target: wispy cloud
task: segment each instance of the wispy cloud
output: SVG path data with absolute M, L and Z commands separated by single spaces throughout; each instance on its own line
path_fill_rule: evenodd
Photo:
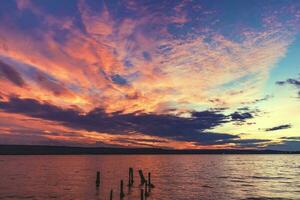
M 288 129 L 292 127 L 290 124 L 284 124 L 286 125 L 281 125 L 270 128 L 264 129 L 267 131 L 276 131 L 284 129 Z
M 78 101 L 76 103 L 81 109 L 88 110 L 101 106 L 110 111 L 125 110 L 129 112 L 140 110 L 153 111 L 160 109 L 163 104 L 169 106 L 175 105 L 178 109 L 185 109 L 192 106 L 207 105 L 215 106 L 220 104 L 211 101 L 218 93 L 218 98 L 227 106 L 238 104 L 247 99 L 251 102 L 252 96 L 258 97 L 268 75 L 269 71 L 276 62 L 285 55 L 287 47 L 293 39 L 293 31 L 289 32 L 283 24 L 276 24 L 276 17 L 260 23 L 265 24 L 263 29 L 242 31 L 238 33 L 242 40 L 238 41 L 228 38 L 208 27 L 206 32 L 196 28 L 184 37 L 176 37 L 175 32 L 164 28 L 174 24 L 188 24 L 192 19 L 179 20 L 175 11 L 169 16 L 159 11 L 165 9 L 167 5 L 160 6 L 157 11 L 153 11 L 152 5 L 138 5 L 144 8 L 137 12 L 138 18 L 133 18 L 129 16 L 119 19 L 106 3 L 101 4 L 100 11 L 96 11 L 84 1 L 78 1 L 76 13 L 82 21 L 80 27 L 77 21 L 67 16 L 58 19 L 53 15 L 47 15 L 40 6 L 28 1 L 18 3 L 19 12 L 30 12 L 41 24 L 44 29 L 41 33 L 33 28 L 29 30 L 34 32 L 32 37 L 19 34 L 17 26 L 9 30 L 4 26 L 0 30 L 4 45 L 10 49 L 1 48 L 1 54 L 22 63 L 32 66 L 57 81 L 41 81 L 41 87 L 47 88 L 53 91 L 54 95 L 61 93 L 54 83 L 59 83 L 62 88 L 68 88 L 77 94 Z M 183 17 L 187 12 L 185 7 L 190 5 L 179 5 Z M 216 12 L 207 13 L 204 18 L 219 16 Z M 48 100 L 55 97 L 44 98 L 40 95 L 41 100 Z M 75 105 L 66 98 L 65 105 L 69 102 Z M 135 4 L 129 4 L 129 10 Z M 149 30 L 149 25 L 156 28 Z M 138 98 L 127 98 L 135 95 Z M 236 91 L 244 91 L 237 95 Z M 118 101 L 118 104 L 111 103 Z
M 300 98 L 300 79 L 298 80 L 299 79 L 294 79 L 290 78 L 284 81 L 278 81 L 275 83 L 282 86 L 283 85 L 291 85 L 297 88 L 298 90 L 299 88 L 298 95 Z
M 14 84 L 20 87 L 26 86 L 25 85 L 25 83 L 20 74 L 14 69 L 9 65 L 0 61 L 0 77 L 6 78 L 6 79 L 10 81 Z
M 0 87 L 3 88 L 0 93 L 2 109 L 6 112 L 14 112 L 33 117 L 58 122 L 75 129 L 79 128 L 88 131 L 103 132 L 114 135 L 135 132 L 152 137 L 161 137 L 165 139 L 188 142 L 197 142 L 201 145 L 220 140 L 239 139 L 230 134 L 212 133 L 214 128 L 223 124 L 225 120 L 241 124 L 248 120 L 253 120 L 255 114 L 249 111 L 234 112 L 237 108 L 269 99 L 262 91 L 269 76 L 270 69 L 286 55 L 288 47 L 294 40 L 299 27 L 299 10 L 291 4 L 281 6 L 277 13 L 273 6 L 268 4 L 254 16 L 245 15 L 242 20 L 225 18 L 226 12 L 215 5 L 189 1 L 162 1 L 161 3 L 132 1 L 100 1 L 96 3 L 83 0 L 68 2 L 63 6 L 54 2 L 50 4 L 27 0 L 0 2 L 4 5 L 0 9 Z M 210 108 L 228 108 L 230 113 L 225 114 L 211 111 Z M 297 87 L 297 79 L 290 79 L 279 84 L 292 84 Z M 114 138 L 120 142 L 134 142 L 129 138 Z M 241 6 L 237 12 L 248 11 Z M 135 143 L 151 143 L 144 141 L 136 141 Z M 114 129 L 110 127 L 119 124 Z M 22 107 L 26 105 L 28 110 Z

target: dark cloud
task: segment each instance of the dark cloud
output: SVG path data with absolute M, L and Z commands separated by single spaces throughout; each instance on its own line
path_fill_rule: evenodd
M 171 115 L 161 115 L 150 113 L 133 113 L 123 114 L 122 112 L 108 113 L 101 109 L 95 109 L 90 112 L 85 114 L 81 114 L 77 111 L 73 109 L 65 109 L 46 103 L 41 103 L 32 99 L 20 99 L 12 96 L 8 102 L 0 101 L 0 108 L 6 112 L 19 113 L 38 118 L 60 122 L 65 125 L 77 129 L 82 129 L 90 131 L 95 131 L 104 132 L 112 134 L 129 134 L 134 132 L 138 132 L 147 135 L 163 137 L 180 141 L 189 141 L 201 144 L 209 144 L 218 141 L 223 141 L 238 138 L 240 136 L 218 133 L 210 133 L 209 130 L 224 123 L 228 122 L 228 117 L 216 111 L 191 112 L 191 117 L 182 117 Z
M 284 129 L 288 129 L 292 127 L 290 124 L 284 124 L 286 125 L 281 125 L 274 127 L 265 129 L 265 131 L 275 131 Z
M 249 122 L 246 120 L 254 118 L 254 117 L 259 115 L 257 114 L 262 111 L 258 110 L 260 109 L 251 109 L 251 108 L 246 106 L 246 107 L 239 108 L 236 110 L 239 110 L 235 112 L 230 115 L 231 121 L 232 121 L 234 125 L 241 126 L 246 124 L 247 125 L 251 125 L 256 123 L 254 122 Z
M 144 51 L 143 54 L 143 58 L 147 61 L 151 61 L 152 60 L 151 56 L 148 52 Z
M 252 147 L 256 147 L 256 148 L 264 146 L 266 142 L 267 143 L 271 141 L 272 140 L 264 139 L 246 139 L 234 138 L 232 139 L 228 139 L 215 141 L 211 143 L 208 143 L 207 141 L 206 145 L 218 145 L 235 144 L 233 145 L 237 148 Z
M 168 141 L 161 139 L 149 139 L 139 138 L 135 138 L 134 141 L 143 142 L 158 143 L 165 143 Z
M 29 78 L 37 83 L 40 87 L 53 93 L 53 94 L 58 96 L 63 95 L 67 95 L 71 96 L 72 92 L 61 83 L 51 76 L 29 65 L 25 65 L 28 69 L 28 71 L 24 74 L 28 76 L 29 76 Z M 0 61 L 0 75 L 1 77 L 1 72 L 8 79 L 15 84 L 21 87 L 25 85 L 25 83 L 20 74 L 16 71 L 15 71 L 13 67 Z
M 215 99 L 209 99 L 209 103 L 210 102 L 217 105 L 224 105 L 222 106 L 226 105 L 226 102 L 224 100 L 217 98 L 213 98 Z
M 88 145 L 88 147 L 92 147 L 90 146 L 97 147 L 101 147 L 116 148 L 124 148 L 128 146 L 119 145 L 115 144 L 104 143 L 106 142 L 101 141 L 97 141 L 93 144 Z
M 113 139 L 114 142 L 118 142 L 127 146 L 144 146 L 148 147 L 157 148 L 157 145 L 155 144 L 150 144 L 153 143 L 167 144 L 167 142 L 162 140 L 150 139 L 133 139 L 123 138 L 119 138 L 117 139 Z M 163 147 L 166 148 L 167 148 L 167 146 Z
M 277 81 L 276 84 L 281 85 L 283 85 L 287 83 L 284 81 Z
M 266 148 L 271 150 L 286 151 L 300 151 L 300 142 L 299 140 L 297 141 L 283 140 L 281 143 L 268 145 Z
M 0 109 L 6 112 L 25 114 L 32 117 L 60 122 L 64 125 L 76 129 L 81 129 L 91 131 L 105 132 L 111 134 L 123 134 L 140 133 L 151 136 L 155 136 L 180 141 L 194 142 L 201 145 L 218 145 L 233 144 L 239 147 L 249 147 L 260 146 L 262 143 L 269 142 L 269 140 L 260 140 L 252 139 L 244 140 L 236 135 L 221 133 L 214 133 L 209 130 L 225 123 L 232 122 L 242 122 L 254 116 L 249 112 L 235 112 L 230 115 L 225 115 L 219 110 L 209 110 L 198 112 L 195 111 L 190 113 L 190 117 L 182 117 L 174 115 L 137 112 L 124 114 L 123 112 L 106 113 L 103 109 L 99 108 L 93 110 L 83 115 L 78 111 L 74 109 L 65 109 L 46 103 L 41 103 L 33 99 L 20 99 L 16 97 L 11 97 L 8 102 L 0 101 Z M 155 140 L 145 140 L 131 141 L 137 144 L 142 145 L 148 142 L 155 142 L 164 143 L 164 140 Z M 130 142 L 126 140 L 123 143 Z
M 269 100 L 270 99 L 274 97 L 273 95 L 267 95 L 262 98 L 251 100 L 253 101 L 242 102 L 242 104 L 247 105 L 254 104 Z
M 239 111 L 250 111 L 250 107 L 245 106 L 245 107 L 238 108 Z
M 238 140 L 234 140 L 229 143 L 234 143 L 236 148 L 261 148 L 265 147 L 266 144 L 270 142 L 271 142 L 271 140 L 265 139 L 236 139 Z
M 289 140 L 293 140 L 300 141 L 300 137 L 282 137 L 279 139 Z
M 232 120 L 235 121 L 245 121 L 245 120 L 253 118 L 253 115 L 249 112 L 239 113 L 241 112 L 234 112 L 234 113 L 230 115 Z
M 125 94 L 125 97 L 130 100 L 135 100 L 139 98 L 141 96 L 139 92 L 135 92 L 130 94 Z
M 298 95 L 300 98 L 300 78 L 299 80 L 290 78 L 291 79 L 288 79 L 284 81 L 278 81 L 275 83 L 282 86 L 287 84 L 290 85 L 291 85 L 297 88 L 298 90 L 299 88 Z
M 286 151 L 300 151 L 300 137 L 282 137 L 279 139 L 283 140 L 279 143 L 275 144 L 274 143 L 267 146 L 267 149 L 275 150 Z
M 256 99 L 252 102 L 254 103 L 263 102 L 261 101 L 266 101 L 274 97 L 273 95 L 266 95 L 265 97 L 258 99 Z
M 16 128 L 8 134 L 0 134 L 0 144 L 16 144 L 37 145 L 50 145 L 71 146 L 89 146 L 83 142 L 78 142 L 81 141 L 77 139 L 85 139 L 81 136 L 77 134 L 67 133 L 47 133 L 43 131 L 35 130 L 28 130 L 24 129 L 24 130 Z M 52 139 L 46 136 L 54 136 L 52 135 L 59 136 L 69 136 L 74 140 L 68 140 Z
M 14 84 L 20 87 L 23 87 L 25 85 L 25 81 L 24 81 L 19 73 L 11 66 L 5 63 L 0 60 L 0 77 L 2 76 L 9 80 L 10 81 Z
M 230 115 L 232 123 L 233 121 L 235 126 L 236 125 L 240 126 L 245 124 L 250 125 L 254 124 L 256 123 L 252 121 L 252 122 L 247 121 L 248 119 L 252 119 L 257 116 L 259 116 L 259 112 L 260 114 L 261 112 L 262 111 L 256 108 L 252 108 L 248 106 L 243 106 L 245 107 L 238 108 L 236 112 L 235 112 Z
M 111 78 L 114 83 L 120 85 L 127 85 L 128 83 L 126 79 L 120 75 L 118 74 L 115 75 L 114 74 Z
M 37 83 L 41 87 L 51 92 L 55 95 L 57 96 L 64 95 L 71 95 L 71 92 L 67 89 L 60 83 L 55 80 L 52 79 L 45 74 L 39 71 L 36 71 L 34 74 L 34 78 Z
M 47 119 L 55 121 L 62 121 L 66 118 L 71 118 L 68 120 L 75 120 L 78 116 L 78 112 L 74 110 L 70 109 L 64 110 L 56 106 L 49 104 L 45 103 L 43 104 L 33 99 L 20 99 L 16 97 L 11 97 L 9 102 L 1 102 L 0 100 L 0 109 L 2 109 L 8 112 L 15 113 L 19 113 L 38 118 Z
M 124 64 L 125 66 L 129 68 L 134 66 L 130 60 L 129 59 L 125 59 Z
M 283 85 L 288 84 L 293 85 L 300 88 L 300 81 L 295 79 L 288 79 L 285 81 L 277 81 L 276 83 L 279 85 Z
M 264 139 L 240 139 L 238 140 L 232 140 L 231 143 L 244 144 L 255 144 L 269 142 L 272 140 Z

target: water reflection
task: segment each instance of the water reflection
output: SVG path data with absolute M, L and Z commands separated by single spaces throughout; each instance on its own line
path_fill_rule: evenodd
M 139 200 L 140 191 L 138 169 L 143 169 L 144 172 L 152 172 L 152 181 L 156 186 L 146 200 L 187 200 L 210 199 L 239 199 L 272 198 L 295 199 L 300 196 L 299 163 L 300 155 L 137 155 L 128 155 L 124 156 L 114 155 L 97 155 L 93 156 L 0 156 L 0 199 L 91 199 L 104 200 L 108 199 L 112 188 L 114 192 L 114 199 L 119 199 L 120 179 L 124 180 L 125 200 Z M 129 166 L 134 168 L 134 184 L 131 189 L 127 188 Z M 101 171 L 101 181 L 99 189 L 95 185 L 96 171 Z

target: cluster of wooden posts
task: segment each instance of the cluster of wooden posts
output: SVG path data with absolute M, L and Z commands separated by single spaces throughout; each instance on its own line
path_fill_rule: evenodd
M 148 179 L 145 178 L 142 170 L 138 170 L 140 178 L 140 188 L 141 186 L 140 193 L 140 200 L 144 200 L 150 195 L 152 187 L 153 189 L 154 187 L 154 186 L 151 181 L 151 174 L 149 171 L 148 175 Z M 133 168 L 129 168 L 129 175 L 128 182 L 128 186 L 130 189 L 133 185 L 134 181 L 134 174 L 133 176 L 134 171 Z M 125 197 L 124 188 L 123 190 L 124 184 L 123 180 L 121 180 L 120 183 L 120 198 L 121 200 Z M 96 187 L 100 187 L 100 172 L 98 171 L 96 175 Z M 110 200 L 113 200 L 113 190 L 111 190 L 110 193 Z

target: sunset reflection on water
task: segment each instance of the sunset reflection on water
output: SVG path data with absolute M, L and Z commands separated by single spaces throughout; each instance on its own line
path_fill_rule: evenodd
M 109 192 L 112 188 L 114 192 L 114 199 L 119 199 L 119 188 L 120 180 L 123 179 L 125 184 L 125 200 L 139 200 L 140 189 L 137 169 L 143 169 L 145 176 L 147 172 L 152 172 L 152 182 L 156 185 L 147 200 L 167 200 L 171 199 L 180 200 L 219 199 L 275 198 L 297 199 L 300 195 L 299 167 L 299 155 L 125 155 L 85 155 L 81 156 L 0 156 L 0 199 L 94 199 L 105 200 L 109 198 Z M 134 168 L 134 187 L 129 191 L 127 187 L 129 166 Z M 96 170 L 101 172 L 101 183 L 98 190 L 95 185 Z

